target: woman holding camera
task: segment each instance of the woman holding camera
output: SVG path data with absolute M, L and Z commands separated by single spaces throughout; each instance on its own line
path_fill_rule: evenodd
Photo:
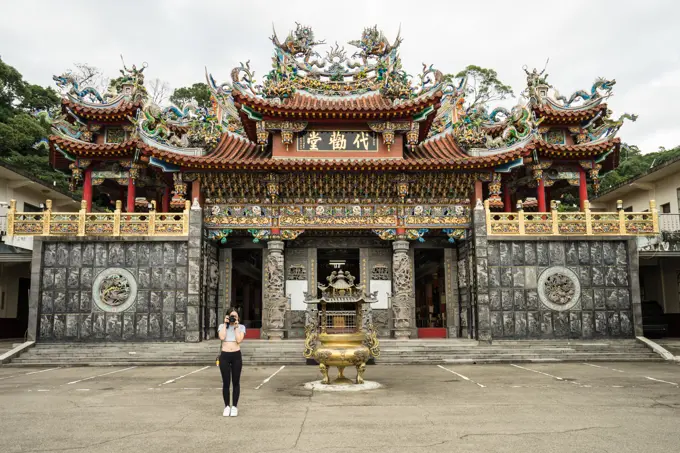
M 223 395 L 225 407 L 223 412 L 223 416 L 230 416 L 234 417 L 238 415 L 238 411 L 237 407 L 240 393 L 240 378 L 242 367 L 242 358 L 240 348 L 240 344 L 243 340 L 245 335 L 245 327 L 239 323 L 239 315 L 235 308 L 230 308 L 225 317 L 224 323 L 219 326 L 218 331 L 219 338 L 222 342 L 219 364 L 223 382 Z M 231 407 L 229 393 L 230 381 L 233 382 L 233 401 Z

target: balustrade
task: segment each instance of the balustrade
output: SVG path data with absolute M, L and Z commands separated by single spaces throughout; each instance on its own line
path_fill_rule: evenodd
M 186 202 L 184 211 L 175 213 L 160 213 L 155 211 L 155 203 L 152 203 L 152 209 L 146 213 L 121 213 L 121 201 L 116 201 L 116 208 L 114 212 L 87 212 L 85 199 L 82 201 L 80 211 L 75 213 L 63 212 L 52 212 L 52 200 L 46 200 L 46 209 L 42 212 L 16 212 L 16 201 L 12 199 L 7 215 L 7 236 L 184 236 L 188 235 L 190 201 Z
M 589 201 L 584 201 L 584 212 L 558 212 L 556 203 L 551 203 L 551 212 L 526 212 L 521 208 L 516 212 L 491 212 L 488 201 L 485 202 L 487 230 L 488 235 L 614 235 L 654 235 L 659 234 L 659 217 L 654 200 L 650 200 L 649 212 L 626 212 L 620 209 L 616 212 L 594 212 L 590 210 Z M 618 202 L 618 206 L 622 206 L 622 202 Z

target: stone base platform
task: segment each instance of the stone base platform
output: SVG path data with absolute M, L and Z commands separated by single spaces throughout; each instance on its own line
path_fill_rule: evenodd
M 356 392 L 373 390 L 378 389 L 383 387 L 380 383 L 372 381 L 366 381 L 362 384 L 343 384 L 339 385 L 335 384 L 324 384 L 320 381 L 306 382 L 303 387 L 307 390 L 330 392 Z
M 420 364 L 541 362 L 580 361 L 658 361 L 663 359 L 644 344 L 635 340 L 531 340 L 495 341 L 490 344 L 461 339 L 437 340 L 381 340 L 381 356 L 375 359 L 375 364 Z M 141 342 L 127 343 L 39 343 L 12 361 L 9 365 L 38 366 L 179 365 L 213 365 L 220 348 L 219 340 L 211 340 L 198 343 Z M 300 340 L 267 341 L 263 340 L 251 340 L 242 345 L 243 362 L 247 365 L 304 365 L 308 362 L 303 356 L 304 342 Z

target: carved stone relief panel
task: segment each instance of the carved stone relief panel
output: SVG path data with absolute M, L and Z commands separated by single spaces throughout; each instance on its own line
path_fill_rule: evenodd
M 547 307 L 553 310 L 562 312 L 574 308 L 579 301 L 581 296 L 581 286 L 577 275 L 569 268 L 558 266 L 546 269 L 539 277 L 538 282 L 538 296 L 540 301 Z

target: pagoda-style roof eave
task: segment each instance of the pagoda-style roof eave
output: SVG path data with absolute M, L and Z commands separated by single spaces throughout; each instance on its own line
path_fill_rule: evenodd
M 203 148 L 182 148 L 160 143 L 151 139 L 143 139 L 140 148 L 145 155 L 151 156 L 173 165 L 195 168 L 223 168 L 222 165 L 228 162 L 258 158 L 258 147 L 247 138 L 231 132 L 225 132 L 214 150 L 208 154 Z
M 543 118 L 542 126 L 550 124 L 554 125 L 579 123 L 594 118 L 601 111 L 606 111 L 607 107 L 607 103 L 597 103 L 596 105 L 581 109 L 577 108 L 569 109 L 556 109 L 550 104 L 533 104 L 532 108 L 538 118 Z
M 303 301 L 307 304 L 312 305 L 321 303 L 332 304 L 359 303 L 366 304 L 370 304 L 378 302 L 378 300 L 374 299 L 364 296 L 358 297 L 342 297 L 328 298 L 324 297 L 307 300 Z
M 371 92 L 359 95 L 335 96 L 324 96 L 311 94 L 304 92 L 296 92 L 289 98 L 282 100 L 278 98 L 269 99 L 253 95 L 236 88 L 232 93 L 236 106 L 240 108 L 244 106 L 262 115 L 289 114 L 298 117 L 315 117 L 322 118 L 327 114 L 342 114 L 341 118 L 367 118 L 382 114 L 384 116 L 389 115 L 393 118 L 402 117 L 406 118 L 420 112 L 426 107 L 439 103 L 443 95 L 441 88 L 437 87 L 419 95 L 413 99 L 392 101 L 384 97 L 378 92 Z
M 118 121 L 122 120 L 127 121 L 129 116 L 135 116 L 138 109 L 142 108 L 143 104 L 138 101 L 133 102 L 127 101 L 124 97 L 121 101 L 111 105 L 101 104 L 93 104 L 73 101 L 71 98 L 62 98 L 62 110 L 66 113 L 69 109 L 78 116 L 91 120 Z
M 619 137 L 607 137 L 591 142 L 571 145 L 557 144 L 551 144 L 542 139 L 536 139 L 536 149 L 539 155 L 545 155 L 554 158 L 564 157 L 571 159 L 575 157 L 594 157 L 611 150 L 614 147 L 618 147 L 621 141 Z
M 134 152 L 138 146 L 138 139 L 131 139 L 118 143 L 106 143 L 100 144 L 87 142 L 55 135 L 51 135 L 48 139 L 51 145 L 56 144 L 59 148 L 76 156 L 86 156 L 90 157 L 99 155 L 103 156 L 120 155 L 128 154 Z
M 153 148 L 164 151 L 181 155 L 194 156 L 206 156 L 206 151 L 202 147 L 180 147 L 160 142 L 149 135 L 142 129 L 138 127 L 137 132 L 140 139 L 143 143 Z
M 364 159 L 350 158 L 341 159 L 319 158 L 303 158 L 276 159 L 269 157 L 260 157 L 238 158 L 205 156 L 200 158 L 188 156 L 181 156 L 156 150 L 145 150 L 163 161 L 188 169 L 223 170 L 276 171 L 426 171 L 451 170 L 490 170 L 496 167 L 529 155 L 530 149 L 525 147 L 517 150 L 492 156 L 458 158 L 454 159 L 432 158 L 368 158 Z M 253 154 L 245 150 L 242 154 Z
M 580 105 L 572 106 L 567 106 L 561 105 L 553 99 L 549 97 L 543 99 L 545 105 L 556 111 L 562 111 L 573 112 L 586 111 L 591 110 L 602 104 L 605 99 L 604 97 L 598 97 L 594 99 L 584 103 Z

